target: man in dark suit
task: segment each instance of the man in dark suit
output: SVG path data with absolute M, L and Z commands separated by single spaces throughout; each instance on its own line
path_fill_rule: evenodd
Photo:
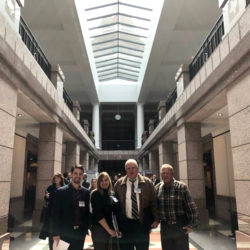
M 82 250 L 84 245 L 85 237 L 88 231 L 89 223 L 89 190 L 88 190 L 80 185 L 82 180 L 84 171 L 82 165 L 76 165 L 72 170 L 72 179 L 71 183 L 65 186 L 58 189 L 55 194 L 55 200 L 53 208 L 52 218 L 53 224 L 53 238 L 58 246 L 60 239 L 70 243 L 69 250 Z
M 138 173 L 138 166 L 137 162 L 133 159 L 128 159 L 125 164 L 126 176 L 118 180 L 115 185 L 114 188 L 116 195 L 120 202 L 121 211 L 123 216 L 124 221 L 120 225 L 120 229 L 122 232 L 123 236 L 121 240 L 121 249 L 126 250 L 134 250 L 134 246 L 137 250 L 148 250 L 149 246 L 149 233 L 152 228 L 157 228 L 159 221 L 157 207 L 157 199 L 155 189 L 152 183 L 149 178 L 142 176 Z

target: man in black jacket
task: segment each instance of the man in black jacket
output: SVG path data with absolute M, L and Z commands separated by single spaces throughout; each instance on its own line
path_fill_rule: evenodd
M 80 186 L 83 176 L 84 171 L 82 165 L 76 165 L 72 170 L 72 182 L 64 187 L 58 189 L 55 194 L 55 200 L 53 208 L 53 219 L 52 217 L 53 225 L 53 238 L 58 246 L 60 239 L 70 243 L 69 250 L 82 250 L 84 245 L 85 237 L 88 231 L 89 223 L 89 190 L 81 186 Z

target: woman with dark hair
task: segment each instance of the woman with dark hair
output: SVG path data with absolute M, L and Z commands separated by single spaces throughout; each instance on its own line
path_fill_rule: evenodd
M 46 237 L 49 237 L 49 249 L 52 250 L 53 250 L 53 238 L 51 230 L 51 222 L 53 203 L 55 195 L 56 190 L 61 187 L 64 186 L 64 178 L 62 174 L 61 173 L 57 173 L 53 176 L 52 180 L 52 184 L 46 189 L 44 199 L 46 201 L 46 205 L 47 205 L 46 211 L 42 219 L 43 221 L 42 220 L 43 225 L 39 236 L 40 239 L 46 239 Z
M 119 209 L 118 201 L 112 194 L 112 185 L 110 177 L 107 172 L 101 172 L 97 180 L 97 189 L 93 191 L 91 196 L 92 214 L 92 226 L 91 230 L 92 234 L 92 238 L 95 250 L 105 250 L 109 249 L 110 245 L 112 242 L 112 238 L 117 237 L 116 231 L 115 231 L 112 218 L 113 215 L 118 215 Z M 114 243 L 112 249 L 116 249 Z

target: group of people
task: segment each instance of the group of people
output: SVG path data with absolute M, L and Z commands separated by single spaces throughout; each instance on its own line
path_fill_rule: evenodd
M 81 185 L 84 173 L 82 166 L 78 165 L 71 169 L 71 180 L 69 184 L 63 185 L 64 177 L 60 174 L 55 175 L 53 179 L 53 183 L 46 191 L 45 198 L 48 202 L 49 213 L 48 213 L 46 226 L 40 234 L 44 238 L 47 232 L 49 239 L 50 250 L 53 249 L 53 242 L 57 245 L 61 239 L 69 243 L 69 250 L 82 250 L 84 244 L 85 238 L 90 228 L 93 244 L 95 250 L 107 250 L 111 249 L 116 250 L 149 250 L 149 235 L 151 230 L 161 225 L 161 242 L 163 250 L 180 249 L 184 250 L 189 249 L 188 235 L 198 224 L 198 217 L 197 208 L 186 185 L 174 179 L 174 174 L 173 167 L 167 164 L 162 165 L 160 171 L 162 181 L 154 186 L 153 182 L 148 178 L 139 174 L 139 170 L 137 162 L 133 159 L 128 159 L 125 164 L 126 175 L 118 179 L 113 186 L 109 174 L 105 172 L 100 173 L 96 181 L 96 188 L 92 188 L 91 191 Z

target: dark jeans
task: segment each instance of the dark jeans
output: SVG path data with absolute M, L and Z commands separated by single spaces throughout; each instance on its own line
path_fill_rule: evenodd
M 104 228 L 100 225 L 92 225 L 91 232 L 91 234 L 95 250 L 110 250 L 112 245 L 112 250 L 118 250 L 117 246 L 118 242 L 118 239 L 116 238 L 111 238 L 110 236 Z
M 122 250 L 134 250 L 134 247 L 136 247 L 136 250 L 148 250 L 149 246 L 149 230 L 143 225 L 138 221 L 127 219 L 122 232 L 123 236 L 120 241 L 120 245 Z
M 162 250 L 189 250 L 189 241 L 188 234 L 185 234 L 185 231 L 179 226 L 175 224 L 173 225 L 169 225 L 163 222 L 161 222 L 161 238 Z

